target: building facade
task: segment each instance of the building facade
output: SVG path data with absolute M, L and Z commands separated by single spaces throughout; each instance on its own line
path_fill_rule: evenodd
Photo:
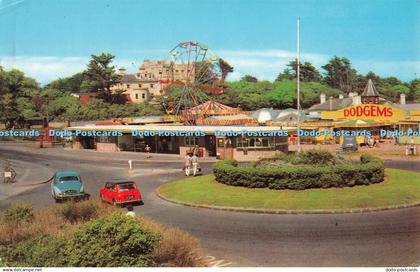
M 163 89 L 172 82 L 185 82 L 187 79 L 191 81 L 194 77 L 194 69 L 188 68 L 188 64 L 177 64 L 165 60 L 159 61 L 152 61 L 146 59 L 140 66 L 137 72 L 133 74 L 127 74 L 125 68 L 120 68 L 117 73 L 122 76 L 120 83 L 113 86 L 112 90 L 119 93 L 126 94 L 132 103 L 139 103 L 147 101 L 154 101 L 156 97 L 162 95 Z

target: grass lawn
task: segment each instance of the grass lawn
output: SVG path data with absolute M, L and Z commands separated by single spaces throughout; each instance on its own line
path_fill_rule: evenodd
M 321 189 L 310 189 L 301 191 L 287 190 L 273 190 L 265 188 L 254 189 L 224 185 L 216 182 L 213 175 L 208 175 L 183 179 L 163 185 L 159 189 L 160 194 L 168 199 L 198 204 L 235 207 L 273 209 L 302 209 L 306 210 L 315 209 L 345 209 L 364 208 L 383 207 L 403 204 L 420 203 L 420 173 L 411 171 L 392 169 L 386 169 L 386 179 L 384 182 L 367 186 L 359 186 L 343 188 Z

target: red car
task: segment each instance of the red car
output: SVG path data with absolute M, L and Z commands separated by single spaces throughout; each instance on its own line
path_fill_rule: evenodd
M 104 188 L 101 188 L 99 192 L 100 193 L 100 197 L 103 201 L 111 203 L 114 205 L 133 204 L 143 204 L 143 203 L 140 191 L 136 186 L 135 182 L 125 179 L 109 179 L 105 184 Z

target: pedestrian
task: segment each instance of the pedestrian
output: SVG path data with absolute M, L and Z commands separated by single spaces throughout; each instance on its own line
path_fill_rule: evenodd
M 191 171 L 192 165 L 192 153 L 190 152 L 189 151 L 185 157 L 185 161 L 184 168 L 186 177 L 187 176 L 189 176 Z
M 196 176 L 198 169 L 199 165 L 198 164 L 198 156 L 195 154 L 193 154 L 191 158 L 192 169 L 193 171 L 193 175 Z
M 144 150 L 146 154 L 146 158 L 151 158 L 150 151 L 151 153 L 151 148 L 147 143 Z
M 127 216 L 136 217 L 136 215 L 134 211 L 134 209 L 132 205 L 128 205 L 127 208 L 128 212 L 126 214 Z

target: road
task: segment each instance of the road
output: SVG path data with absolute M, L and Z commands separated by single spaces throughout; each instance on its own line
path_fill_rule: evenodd
M 159 185 L 182 177 L 180 162 L 165 162 L 143 161 L 141 156 L 135 163 L 135 172 L 128 174 L 126 161 L 112 158 L 107 154 L 79 152 L 68 152 L 61 149 L 49 150 L 32 157 L 33 149 L 9 150 L 7 146 L 0 145 L 0 157 L 6 155 L 17 160 L 37 162 L 56 170 L 65 169 L 79 170 L 84 178 L 86 191 L 95 196 L 99 188 L 108 177 L 132 177 L 142 189 L 145 205 L 136 208 L 136 213 L 161 223 L 181 228 L 197 238 L 202 246 L 209 255 L 232 262 L 232 266 L 407 266 L 420 263 L 420 207 L 360 214 L 296 215 L 274 215 L 241 213 L 209 210 L 182 206 L 166 202 L 156 196 L 155 191 Z M 49 184 L 45 184 L 0 203 L 0 210 L 14 202 L 30 202 L 36 207 L 45 207 L 54 203 L 50 195 Z M 386 161 L 386 165 L 420 171 L 420 162 Z M 206 174 L 211 171 L 211 163 L 203 163 L 203 170 Z

